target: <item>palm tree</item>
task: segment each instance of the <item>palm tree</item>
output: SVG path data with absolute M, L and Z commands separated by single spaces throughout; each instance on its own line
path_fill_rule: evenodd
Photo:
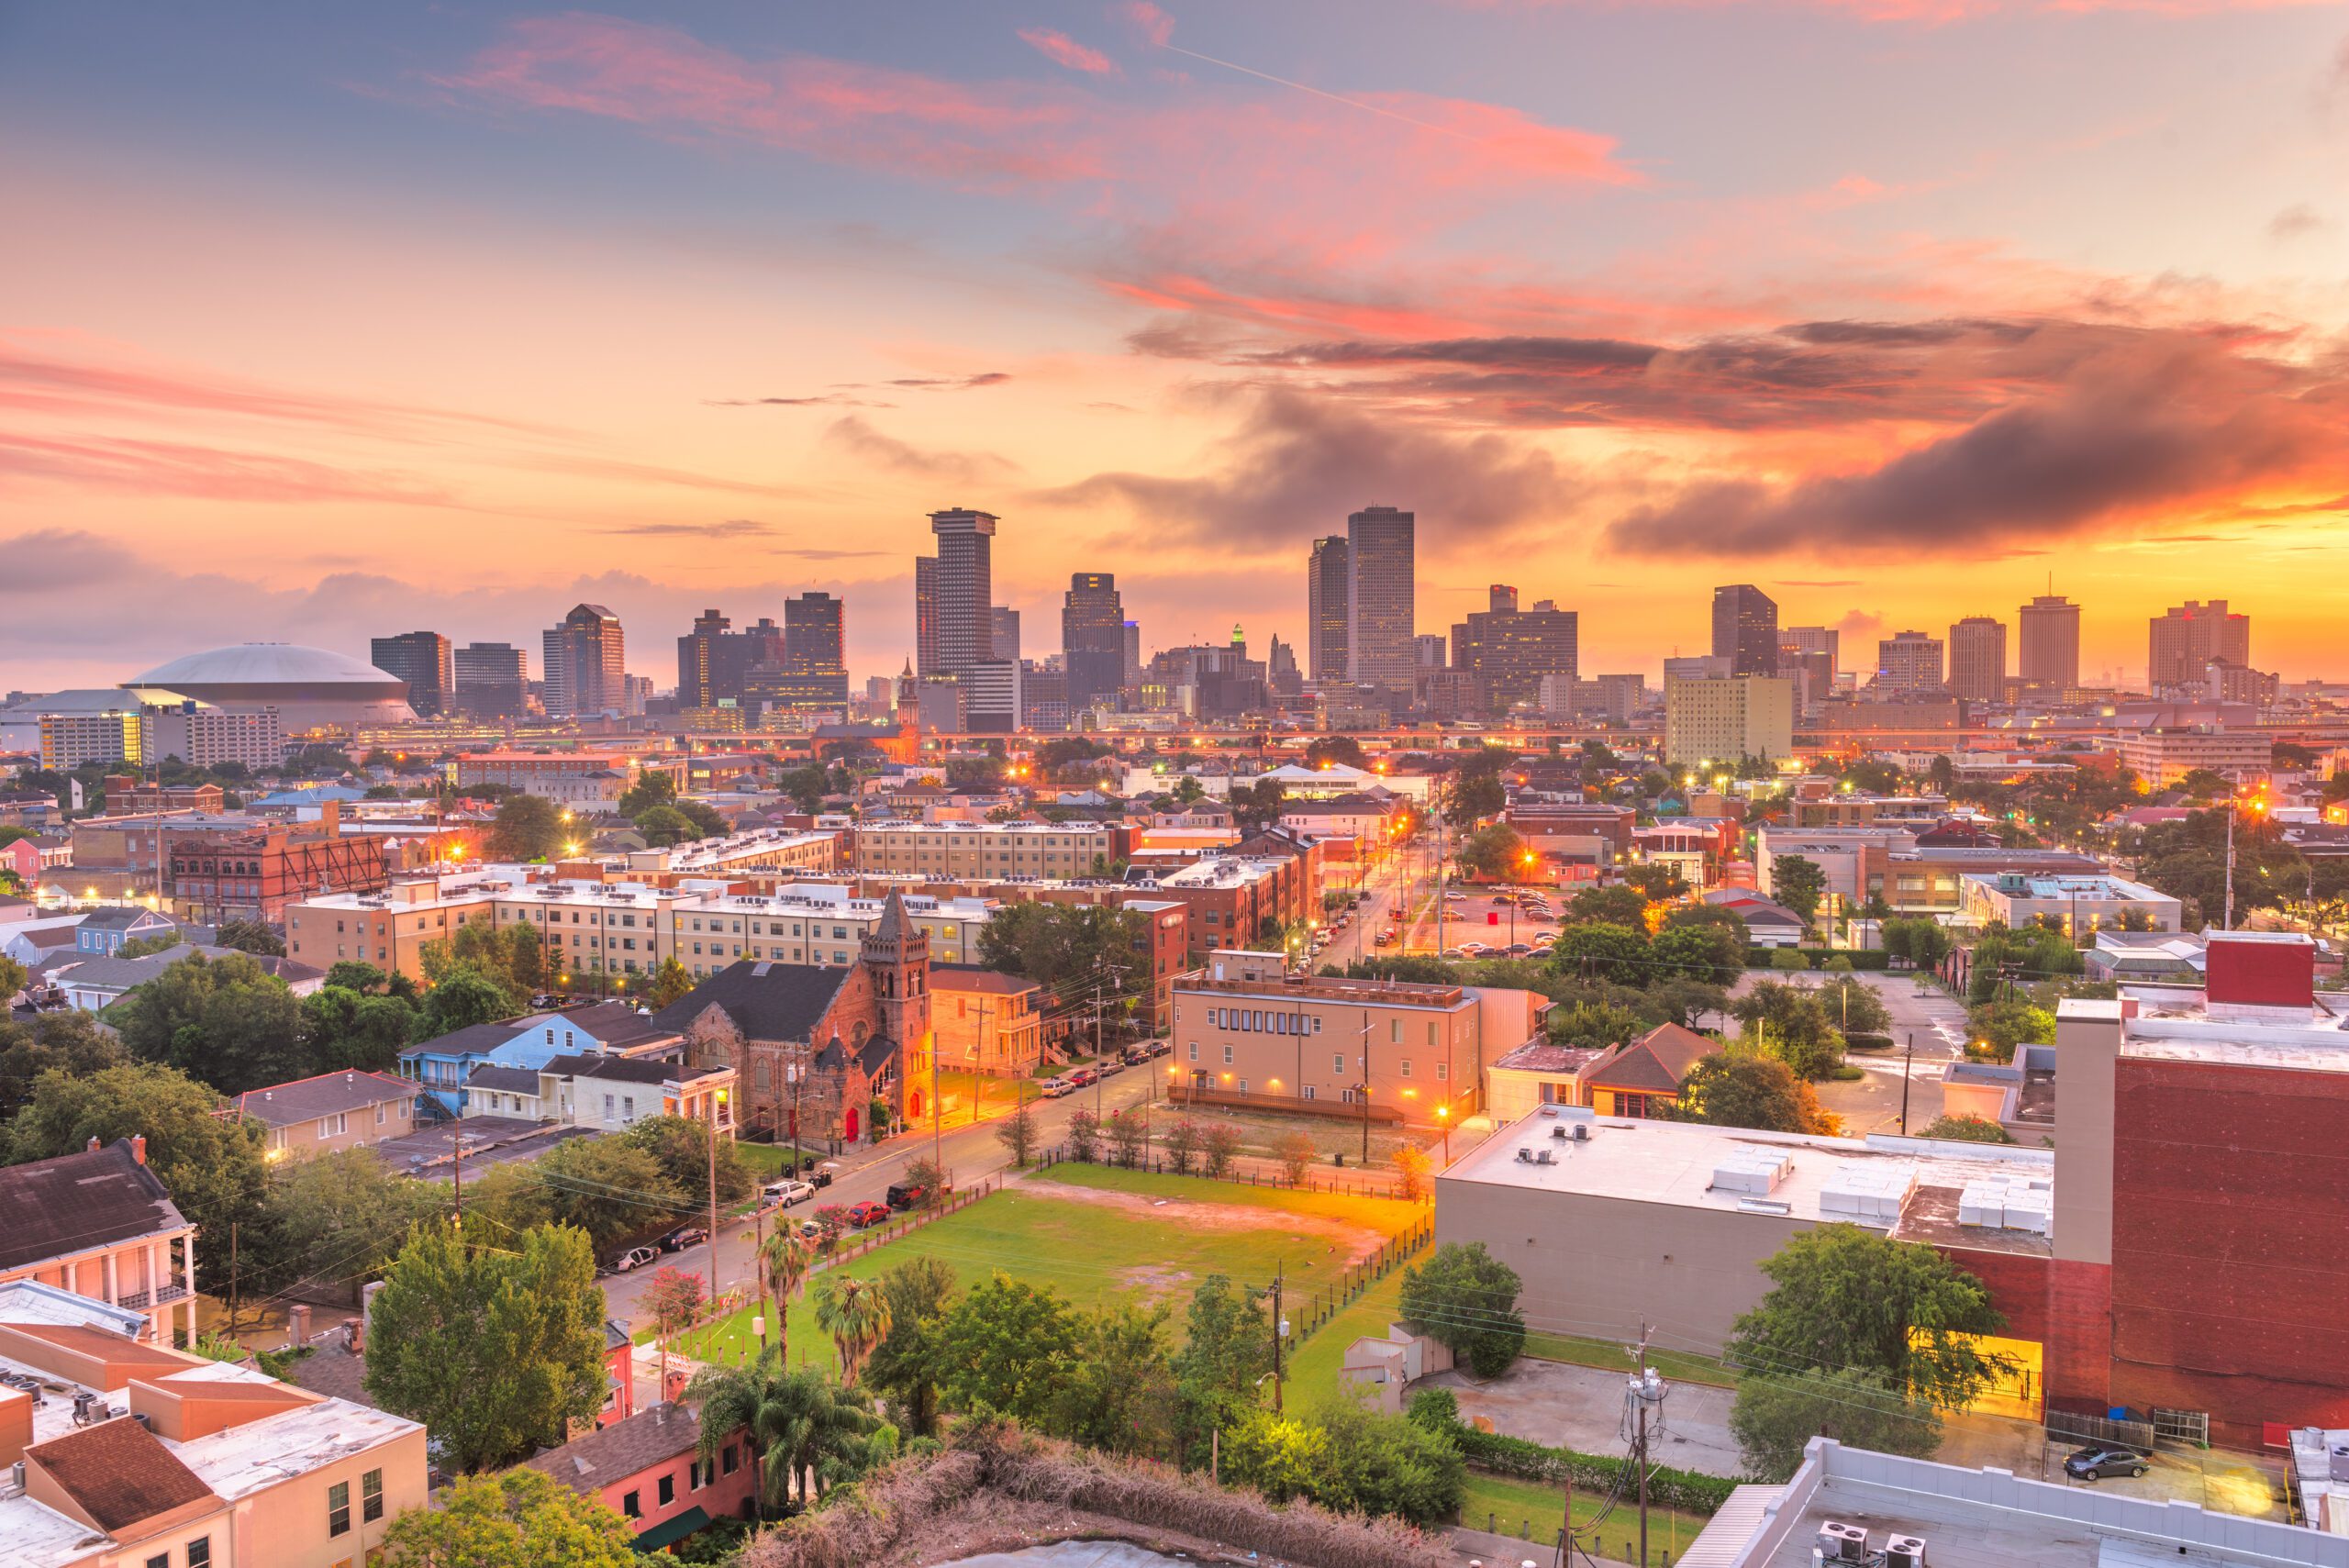
M 861 1475 L 873 1459 L 872 1437 L 882 1427 L 863 1390 L 833 1383 L 821 1368 L 785 1369 L 772 1350 L 745 1368 L 705 1367 L 687 1390 L 687 1398 L 699 1402 L 698 1457 L 707 1463 L 736 1432 L 747 1430 L 762 1462 L 761 1507 L 781 1507 L 790 1500 L 795 1485 L 803 1507 L 816 1491 Z
M 811 1291 L 817 1325 L 834 1338 L 841 1364 L 842 1384 L 853 1385 L 865 1360 L 889 1331 L 893 1312 L 884 1289 L 875 1282 L 862 1281 L 836 1269 L 820 1277 Z
M 787 1225 L 765 1240 L 754 1262 L 764 1276 L 766 1287 L 775 1303 L 777 1352 L 787 1352 L 787 1310 L 790 1300 L 798 1294 L 817 1256 L 814 1243 Z M 787 1354 L 782 1356 L 781 1364 L 787 1364 Z

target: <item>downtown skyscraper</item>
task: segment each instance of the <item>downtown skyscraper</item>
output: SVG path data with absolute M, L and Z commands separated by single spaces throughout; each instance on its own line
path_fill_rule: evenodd
M 550 717 L 571 717 L 628 713 L 629 706 L 624 661 L 624 639 L 621 625 L 610 608 L 583 602 L 572 610 L 559 626 L 546 630 L 542 636 L 544 706 Z
M 1347 540 L 1347 649 L 1349 675 L 1354 684 L 1377 686 L 1406 696 L 1413 690 L 1416 673 L 1415 628 L 1415 514 L 1388 506 L 1371 506 L 1349 516 Z
M 1973 702 L 1996 702 L 2005 694 L 2007 628 L 1993 617 L 1966 617 L 1951 626 L 1947 645 L 1948 684 L 1954 695 Z
M 1711 654 L 1730 661 L 1731 674 L 1774 675 L 1777 671 L 1779 649 L 1778 607 L 1775 601 L 1751 584 L 1716 587 L 1711 610 Z
M 451 643 L 449 638 L 432 631 L 416 631 L 371 639 L 371 663 L 376 668 L 406 683 L 408 706 L 420 717 L 439 717 L 451 711 L 454 702 L 454 670 Z
M 1307 637 L 1307 672 L 1312 682 L 1342 681 L 1350 678 L 1349 641 L 1348 540 L 1342 536 L 1332 536 L 1315 540 L 1308 560 L 1308 624 Z
M 990 513 L 957 508 L 930 513 L 930 521 L 938 544 L 936 555 L 916 560 L 916 586 L 918 641 L 921 674 L 959 676 L 994 655 L 991 547 L 998 519 Z
M 2041 595 L 2020 608 L 2019 675 L 2024 685 L 2034 692 L 2059 696 L 2078 687 L 2080 670 L 2080 608 L 2065 595 Z
M 1105 699 L 1114 699 L 1125 683 L 1125 622 L 1121 601 L 1113 573 L 1074 573 L 1063 603 L 1063 650 L 1067 685 L 1067 706 L 1073 714 L 1091 707 Z

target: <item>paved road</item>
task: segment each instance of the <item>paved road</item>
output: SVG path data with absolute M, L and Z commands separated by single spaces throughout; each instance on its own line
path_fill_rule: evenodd
M 958 1186 L 966 1186 L 1011 1165 L 1011 1155 L 996 1136 L 999 1117 L 950 1129 L 935 1140 L 928 1131 L 901 1134 L 878 1146 L 866 1145 L 838 1157 L 844 1173 L 819 1194 L 820 1204 L 847 1206 L 869 1199 L 878 1201 L 911 1161 L 936 1156 Z M 1163 1061 L 1127 1068 L 1073 1095 L 1030 1103 L 1041 1145 L 1055 1144 L 1064 1133 L 1071 1115 L 1081 1106 L 1106 1115 L 1151 1098 L 1164 1072 Z M 721 1224 L 717 1240 L 717 1265 L 713 1270 L 710 1247 L 697 1246 L 668 1261 L 707 1280 L 716 1276 L 721 1290 L 752 1282 L 753 1223 L 748 1220 Z M 626 1322 L 645 1317 L 638 1306 L 653 1270 L 606 1276 L 604 1283 L 609 1314 Z M 813 1213 L 816 1202 L 776 1212 L 795 1219 Z
M 1949 1064 L 1962 1058 L 1965 1029 L 1965 1007 L 1937 988 L 1920 996 L 1916 980 L 1910 975 L 1861 971 L 1857 977 L 1878 992 L 1891 1015 L 1895 1051 L 1885 1053 L 1852 1052 L 1846 1060 L 1865 1074 L 1858 1082 L 1826 1082 L 1816 1085 L 1822 1106 L 1843 1118 L 1847 1134 L 1856 1137 L 1874 1131 L 1899 1131 L 1906 1077 L 1909 1129 L 1920 1129 L 1942 1113 L 1942 1084 Z M 1748 971 L 1733 991 L 1741 995 L 1757 980 L 1787 978 L 1774 972 Z M 1914 1037 L 1913 1070 L 1906 1046 Z

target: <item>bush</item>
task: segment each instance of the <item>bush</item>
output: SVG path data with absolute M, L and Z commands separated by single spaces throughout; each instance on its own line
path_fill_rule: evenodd
M 1828 962 L 1843 961 L 1851 971 L 1887 972 L 1891 970 L 1893 954 L 1875 950 L 1838 950 Z M 1788 967 L 1774 962 L 1778 955 L 1795 951 L 1749 945 L 1745 952 L 1745 965 L 1750 968 L 1767 968 Z
M 1456 1424 L 1449 1434 L 1470 1465 L 1499 1475 L 1553 1485 L 1571 1481 L 1576 1487 L 1603 1492 L 1610 1491 L 1625 1461 L 1612 1456 L 1588 1454 Z M 1651 1473 L 1649 1493 L 1653 1503 L 1687 1512 L 1709 1515 L 1721 1507 L 1739 1481 L 1658 1465 Z
M 1895 1049 L 1896 1042 L 1890 1035 L 1872 1033 L 1852 1032 L 1844 1036 L 1846 1050 L 1870 1051 L 1888 1051 Z
M 1768 966 L 1776 971 L 1789 972 L 1808 972 L 1812 966 L 1810 955 L 1797 949 L 1778 949 L 1772 953 Z
M 1834 1067 L 1826 1075 L 1830 1080 L 1842 1082 L 1854 1082 L 1862 1080 L 1866 1075 L 1865 1070 L 1854 1066 L 1845 1064 Z

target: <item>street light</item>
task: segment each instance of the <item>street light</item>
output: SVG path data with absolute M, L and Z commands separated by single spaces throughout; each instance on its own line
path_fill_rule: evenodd
M 1449 1107 L 1448 1103 L 1440 1104 L 1436 1108 L 1436 1114 L 1443 1139 L 1443 1160 L 1447 1168 L 1449 1163 Z

